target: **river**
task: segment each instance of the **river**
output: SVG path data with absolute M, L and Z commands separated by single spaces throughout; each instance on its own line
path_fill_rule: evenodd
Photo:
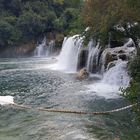
M 98 81 L 91 78 L 86 80 L 80 81 L 76 80 L 75 74 L 65 73 L 60 71 L 48 69 L 49 65 L 55 62 L 55 60 L 48 58 L 20 58 L 14 59 L 8 58 L 6 59 L 0 59 L 0 96 L 10 95 L 14 97 L 14 102 L 23 105 L 32 106 L 33 109 L 27 110 L 13 107 L 8 105 L 6 106 L 0 106 L 0 140 L 139 140 L 140 136 L 140 129 L 133 118 L 132 111 L 128 110 L 110 115 L 102 116 L 86 115 L 68 114 L 58 113 L 42 112 L 36 111 L 36 108 L 42 107 L 45 108 L 66 109 L 88 111 L 88 112 L 99 111 L 104 111 L 113 109 L 125 106 L 128 104 L 123 98 L 107 98 L 99 96 L 92 91 L 87 88 L 87 85 L 96 83 Z

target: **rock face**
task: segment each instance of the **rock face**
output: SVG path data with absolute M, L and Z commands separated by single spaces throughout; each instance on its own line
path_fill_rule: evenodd
M 120 59 L 124 61 L 127 61 L 133 57 L 136 53 L 136 48 L 135 48 L 133 43 L 131 39 L 130 41 L 129 41 L 124 45 L 120 47 L 110 48 L 105 49 L 102 54 L 101 59 L 102 70 L 103 72 L 107 69 L 109 69 L 114 66 L 115 66 L 115 62 Z
M 16 47 L 9 47 L 5 49 L 0 52 L 0 57 L 20 57 L 27 56 L 31 56 L 33 52 L 36 47 L 36 45 L 35 41 L 31 41 L 30 43 L 24 44 L 20 46 Z
M 76 77 L 79 81 L 80 80 L 87 78 L 89 74 L 88 73 L 86 69 L 87 68 L 82 68 L 78 73 Z
M 88 55 L 88 50 L 86 49 L 82 49 L 80 52 L 79 57 L 78 55 L 78 59 L 77 70 L 79 70 L 86 66 Z

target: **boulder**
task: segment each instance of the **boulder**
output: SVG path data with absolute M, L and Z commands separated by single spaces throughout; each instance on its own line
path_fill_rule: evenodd
M 76 77 L 79 81 L 80 80 L 87 78 L 89 74 L 86 69 L 87 68 L 82 68 L 78 73 Z

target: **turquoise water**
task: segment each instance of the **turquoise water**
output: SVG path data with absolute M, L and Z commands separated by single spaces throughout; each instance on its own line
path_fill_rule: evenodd
M 10 59 L 0 59 L 0 96 L 10 95 L 14 97 L 15 104 L 16 103 L 30 106 L 35 109 L 28 110 L 21 109 L 10 106 L 0 106 L 0 140 L 113 140 L 117 138 L 121 140 L 140 140 L 140 128 L 136 124 L 135 120 L 133 120 L 133 113 L 129 110 L 106 116 L 81 115 L 56 113 L 42 112 L 36 111 L 35 108 L 41 107 L 48 108 L 62 109 L 81 110 L 85 110 L 90 112 L 95 111 L 99 111 L 108 110 L 121 107 L 128 104 L 122 99 L 106 99 L 93 94 L 92 95 L 92 91 L 88 91 L 88 89 L 84 86 L 97 81 L 86 80 L 84 81 L 77 81 L 74 74 L 67 74 L 62 72 L 49 70 L 47 67 L 51 62 L 52 64 L 54 60 L 47 58 L 28 58 Z

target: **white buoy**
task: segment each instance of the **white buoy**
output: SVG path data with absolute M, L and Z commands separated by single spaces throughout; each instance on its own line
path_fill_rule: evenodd
M 10 96 L 0 96 L 0 105 L 5 105 L 14 104 L 14 97 Z

